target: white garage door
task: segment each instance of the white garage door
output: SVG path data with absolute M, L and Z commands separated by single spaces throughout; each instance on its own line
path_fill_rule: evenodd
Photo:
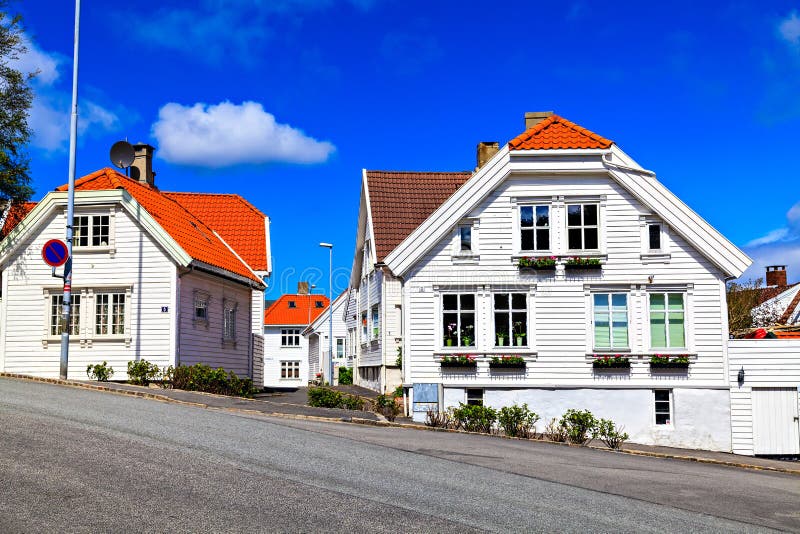
M 752 393 L 754 454 L 774 454 L 795 455 L 800 454 L 800 422 L 798 422 L 798 393 L 797 388 L 753 388 Z

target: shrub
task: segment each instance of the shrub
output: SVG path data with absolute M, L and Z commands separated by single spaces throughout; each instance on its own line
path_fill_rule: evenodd
M 397 347 L 397 356 L 395 361 L 395 365 L 401 369 L 402 369 L 402 346 L 398 346 L 400 347 Z
M 491 433 L 493 426 L 497 419 L 497 411 L 492 408 L 479 405 L 464 405 L 462 402 L 459 407 L 453 410 L 453 417 L 456 427 L 472 432 Z
M 228 372 L 221 368 L 213 369 L 209 366 L 204 364 L 196 364 L 191 366 L 179 365 L 171 370 L 172 384 L 174 388 L 192 391 L 199 391 L 224 395 L 250 397 L 254 390 L 252 380 L 248 378 L 240 378 L 233 372 Z
M 613 421 L 605 419 L 600 419 L 597 423 L 596 427 L 593 432 L 593 438 L 600 438 L 610 449 L 620 449 L 623 442 L 629 438 L 628 434 L 623 432 L 624 427 L 617 427 Z
M 559 423 L 554 417 L 545 427 L 542 437 L 550 441 L 563 443 L 567 441 L 567 435 L 566 428 Z
M 137 361 L 129 361 L 127 365 L 127 369 L 129 380 L 130 384 L 147 386 L 152 381 L 156 379 L 159 373 L 159 369 L 158 366 L 145 360 L 141 360 Z
M 400 408 L 395 401 L 395 397 L 393 396 L 380 394 L 376 398 L 375 405 L 376 411 L 384 416 L 390 421 L 394 421 L 400 412 Z
M 446 411 L 439 412 L 436 408 L 427 409 L 425 424 L 427 426 L 441 428 L 447 428 L 451 426 L 451 421 L 450 414 Z
M 392 392 L 392 396 L 396 398 L 403 398 L 404 396 L 404 389 L 402 385 L 398 385 Z
M 558 424 L 565 429 L 567 437 L 570 443 L 582 445 L 585 444 L 592 439 L 592 435 L 597 427 L 597 420 L 590 411 L 569 409 L 562 417 Z
M 339 403 L 338 407 L 351 410 L 364 410 L 364 401 L 360 397 L 352 395 L 343 394 Z
M 308 387 L 308 405 L 315 407 L 335 408 L 339 406 L 342 401 L 342 394 L 339 392 L 328 388 L 320 387 Z
M 102 364 L 91 364 L 87 365 L 86 373 L 88 378 L 97 380 L 98 381 L 107 381 L 113 376 L 114 372 L 113 368 L 110 366 L 108 366 L 106 361 L 103 361 Z
M 341 385 L 349 385 L 353 384 L 353 368 L 339 367 L 339 372 L 338 383 Z
M 499 425 L 508 436 L 529 438 L 535 436 L 535 425 L 540 418 L 538 414 L 529 410 L 527 403 L 521 406 L 515 405 L 501 408 L 498 415 L 498 419 Z

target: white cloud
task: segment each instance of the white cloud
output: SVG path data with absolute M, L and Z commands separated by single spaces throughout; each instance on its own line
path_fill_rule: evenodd
M 783 39 L 792 44 L 796 44 L 800 45 L 800 17 L 798 17 L 798 13 L 796 10 L 791 12 L 789 16 L 779 22 L 778 31 Z
M 786 265 L 790 280 L 800 280 L 800 202 L 796 202 L 787 212 L 787 226 L 776 229 L 759 238 L 752 240 L 743 247 L 744 251 L 752 257 L 754 262 L 741 277 L 742 280 L 761 278 L 765 277 L 765 267 L 769 265 Z
M 749 242 L 744 246 L 750 247 L 754 247 L 767 244 L 772 243 L 779 241 L 783 239 L 787 236 L 789 232 L 787 228 L 780 228 L 773 230 L 763 236 Z
M 260 103 L 250 101 L 237 105 L 227 101 L 216 105 L 195 104 L 191 107 L 169 102 L 159 110 L 159 118 L 152 126 L 152 134 L 159 146 L 158 156 L 170 163 L 216 168 L 245 164 L 261 164 L 271 162 L 283 162 L 307 164 L 324 162 L 336 149 L 330 142 L 316 140 L 306 135 L 300 130 L 289 125 L 277 123 L 273 115 L 265 111 Z
M 11 66 L 26 73 L 37 73 L 31 82 L 34 92 L 34 97 L 28 120 L 29 125 L 33 133 L 31 143 L 34 147 L 49 151 L 65 150 L 69 136 L 69 129 L 71 105 L 71 93 L 66 89 L 61 89 L 58 84 L 61 78 L 60 68 L 69 61 L 58 53 L 42 51 L 28 36 L 23 36 L 26 52 L 10 62 Z M 115 113 L 90 100 L 82 99 L 79 105 L 79 116 L 78 127 L 80 136 L 109 131 L 118 128 L 119 120 Z

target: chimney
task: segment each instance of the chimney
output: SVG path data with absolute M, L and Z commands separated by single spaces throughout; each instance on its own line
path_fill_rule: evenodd
M 530 129 L 554 114 L 554 111 L 546 111 L 542 112 L 525 112 L 525 126 L 526 130 Z
M 147 143 L 139 143 L 134 145 L 134 160 L 130 169 L 131 177 L 143 184 L 154 186 L 154 180 L 155 174 L 152 170 L 152 160 L 155 148 Z
M 479 142 L 477 146 L 477 166 L 475 170 L 476 171 L 483 167 L 487 161 L 493 157 L 499 150 L 499 142 Z
M 766 266 L 766 286 L 787 286 L 787 274 L 785 265 Z
M 298 282 L 297 291 L 298 295 L 308 295 L 309 293 L 309 282 L 305 281 L 303 282 Z

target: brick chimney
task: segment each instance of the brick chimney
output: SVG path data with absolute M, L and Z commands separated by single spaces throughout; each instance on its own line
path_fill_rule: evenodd
M 143 184 L 154 186 L 154 180 L 155 174 L 152 169 L 152 160 L 155 148 L 147 143 L 139 143 L 134 145 L 134 160 L 130 169 L 131 177 Z
M 787 286 L 787 274 L 785 265 L 766 266 L 766 286 Z
M 546 111 L 542 112 L 525 112 L 525 126 L 526 130 L 530 129 L 554 114 L 554 111 Z
M 499 151 L 499 142 L 480 142 L 477 146 L 477 164 L 476 171 L 480 169 L 490 159 Z
M 297 291 L 298 295 L 308 295 L 309 293 L 309 282 L 305 281 L 301 282 L 298 282 Z

